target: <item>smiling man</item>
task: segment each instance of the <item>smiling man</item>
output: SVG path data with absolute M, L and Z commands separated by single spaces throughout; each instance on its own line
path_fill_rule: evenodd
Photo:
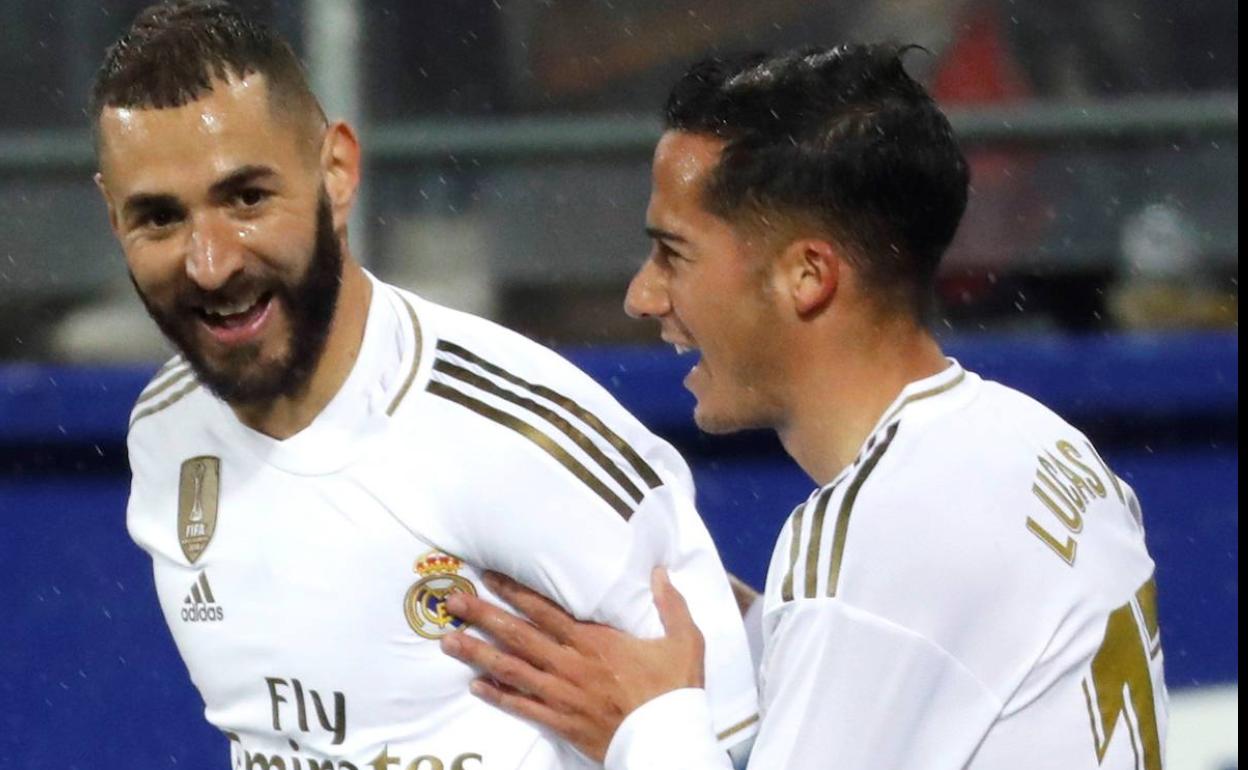
M 134 406 L 128 440 L 133 476 L 127 526 L 152 559 L 159 602 L 211 722 L 227 736 L 234 768 L 425 768 L 509 770 L 585 767 L 588 761 L 551 735 L 470 697 L 471 669 L 439 653 L 437 641 L 464 623 L 447 611 L 446 600 L 457 593 L 490 594 L 480 577 L 486 569 L 504 570 L 543 590 L 574 614 L 654 637 L 662 632 L 649 589 L 650 570 L 669 565 L 707 634 L 706 656 L 719 750 L 741 757 L 756 728 L 756 698 L 743 627 L 725 573 L 693 505 L 689 470 L 672 448 L 648 432 L 595 383 L 550 351 L 481 319 L 434 305 L 369 276 L 349 251 L 346 226 L 359 181 L 361 149 L 350 126 L 327 121 L 288 45 L 223 2 L 180 2 L 148 8 L 109 51 L 97 78 L 93 103 L 101 190 L 138 294 L 179 355 L 160 369 Z
M 1167 711 L 1153 577 L 1137 500 L 1079 431 L 1022 393 L 980 378 L 945 356 L 928 328 L 936 271 L 967 204 L 968 170 L 948 123 L 891 46 L 851 46 L 698 64 L 677 83 L 666 105 L 666 130 L 656 150 L 647 227 L 655 246 L 627 290 L 628 313 L 658 321 L 664 341 L 701 356 L 684 381 L 697 400 L 695 420 L 710 433 L 769 427 L 819 487 L 789 516 L 773 549 L 762 603 L 761 726 L 748 767 L 752 770 L 1160 769 Z M 443 639 L 444 649 L 487 673 L 473 688 L 484 699 L 553 729 L 614 770 L 699 770 L 728 767 L 712 741 L 696 622 L 659 572 L 655 591 L 668 635 L 649 641 L 574 620 L 516 582 L 490 578 L 490 585 L 536 624 L 522 623 L 478 597 L 452 596 L 450 609 L 496 636 L 501 649 L 460 633 Z
M 335 394 L 358 351 L 372 286 L 357 263 L 346 263 L 333 221 L 346 213 L 354 193 L 359 151 L 353 133 L 342 123 L 327 129 L 314 102 L 299 107 L 274 103 L 274 91 L 291 85 L 270 85 L 264 77 L 225 76 L 201 99 L 182 105 L 127 106 L 101 109 L 98 124 L 101 170 L 96 179 L 108 203 L 110 219 L 125 251 L 135 287 L 153 319 L 191 365 L 197 381 L 240 410 L 255 428 L 281 439 L 293 434 Z M 275 120 L 278 131 L 255 131 L 256 120 Z M 341 295 L 343 312 L 334 324 Z

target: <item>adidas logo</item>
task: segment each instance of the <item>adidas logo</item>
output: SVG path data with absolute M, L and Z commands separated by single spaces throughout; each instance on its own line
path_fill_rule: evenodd
M 211 622 L 224 620 L 223 608 L 217 605 L 205 572 L 199 575 L 198 579 L 192 586 L 184 601 L 181 615 L 183 622 Z

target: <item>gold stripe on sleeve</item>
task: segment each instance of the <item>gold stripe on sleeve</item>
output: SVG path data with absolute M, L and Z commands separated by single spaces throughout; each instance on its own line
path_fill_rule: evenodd
M 781 601 L 790 601 L 794 598 L 793 591 L 794 574 L 800 550 L 802 523 L 806 506 L 806 502 L 796 508 L 791 516 L 792 522 L 789 561 L 789 568 L 782 583 L 781 596 Z
M 594 460 L 636 502 L 640 503 L 644 495 L 637 487 L 603 451 L 579 430 L 553 410 L 538 403 L 499 386 L 492 381 L 439 357 L 435 362 L 434 370 L 464 382 L 504 400 L 530 411 L 558 429 Z
M 840 507 L 833 539 L 833 548 L 829 571 L 827 596 L 834 597 L 837 590 L 852 507 L 861 488 L 891 444 L 897 432 L 900 423 L 894 423 L 889 429 L 884 439 L 864 464 L 847 490 Z
M 181 356 L 175 356 L 163 364 L 152 377 L 149 383 L 153 382 L 172 369 L 185 362 L 184 361 Z
M 176 372 L 163 382 L 158 385 L 150 384 L 140 395 L 135 404 L 136 408 L 142 404 L 147 402 L 159 395 L 176 383 L 181 381 L 192 373 L 188 365 L 186 368 Z M 156 373 L 151 382 L 155 383 L 164 372 L 164 371 Z
M 438 351 L 447 352 L 476 365 L 482 369 L 549 401 L 561 407 L 592 428 L 621 454 L 641 477 L 645 484 L 652 489 L 659 487 L 663 482 L 655 471 L 631 446 L 593 414 L 569 398 L 545 386 L 529 382 L 487 361 L 458 345 L 441 339 L 437 344 Z
M 434 380 L 427 387 L 428 392 L 458 404 L 500 425 L 509 428 L 540 447 L 592 490 L 627 521 L 633 513 L 632 507 L 616 494 L 559 444 L 532 425 L 514 416 L 470 396 L 442 382 Z
M 140 411 L 131 419 L 129 427 L 133 429 L 134 425 L 144 418 L 155 414 L 171 406 L 199 387 L 199 382 L 193 378 L 184 387 L 174 392 L 171 396 L 156 404 Z
M 716 735 L 716 740 L 721 741 L 745 729 L 758 722 L 760 718 L 759 714 L 755 714 L 738 723 L 727 728 Z
M 824 490 L 819 497 L 818 504 L 813 515 L 810 542 L 808 546 L 805 570 L 806 579 L 804 595 L 809 598 L 815 598 L 817 590 L 817 581 L 819 557 L 822 535 L 822 531 L 827 507 L 836 487 L 832 486 Z

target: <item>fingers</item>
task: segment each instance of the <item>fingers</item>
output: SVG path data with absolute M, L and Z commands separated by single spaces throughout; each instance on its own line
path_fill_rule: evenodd
M 500 573 L 488 572 L 483 576 L 487 586 L 495 593 L 529 618 L 535 626 L 548 634 L 561 643 L 570 643 L 577 625 L 576 619 L 550 600 Z
M 569 696 L 568 687 L 555 677 L 542 671 L 522 658 L 504 652 L 486 642 L 462 632 L 458 632 L 444 637 L 441 642 L 441 648 L 447 654 L 475 668 L 519 694 L 550 704 L 561 704 L 566 702 Z
M 673 663 L 684 662 L 686 679 L 683 686 L 701 687 L 705 686 L 705 643 L 704 638 L 694 621 L 684 598 L 671 583 L 666 570 L 660 567 L 652 571 L 652 590 L 661 622 L 665 630 L 665 639 L 659 641 Z
M 470 686 L 470 690 L 475 696 L 511 714 L 546 727 L 573 745 L 596 762 L 602 763 L 612 733 L 604 736 L 592 728 L 593 723 L 586 715 L 575 712 L 564 713 L 511 688 L 485 679 L 476 679 Z
M 666 570 L 660 566 L 652 570 L 652 590 L 661 622 L 668 637 L 685 637 L 699 633 L 690 613 L 685 599 L 672 584 Z
M 485 632 L 507 651 L 544 670 L 548 670 L 554 663 L 554 657 L 563 650 L 559 643 L 526 621 L 474 595 L 456 592 L 447 598 L 447 608 L 449 612 Z
M 561 714 L 540 701 L 513 688 L 480 677 L 470 684 L 470 692 L 481 699 L 515 715 L 536 721 L 549 727 L 554 727 L 560 720 Z

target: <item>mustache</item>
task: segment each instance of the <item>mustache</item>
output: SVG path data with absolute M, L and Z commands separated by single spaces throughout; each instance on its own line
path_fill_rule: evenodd
M 177 289 L 174 298 L 175 306 L 182 308 L 198 308 L 212 304 L 230 304 L 244 297 L 260 296 L 268 293 L 281 294 L 286 285 L 275 276 L 259 276 L 240 273 L 231 277 L 224 286 L 211 290 L 206 290 L 190 282 L 186 282 Z

